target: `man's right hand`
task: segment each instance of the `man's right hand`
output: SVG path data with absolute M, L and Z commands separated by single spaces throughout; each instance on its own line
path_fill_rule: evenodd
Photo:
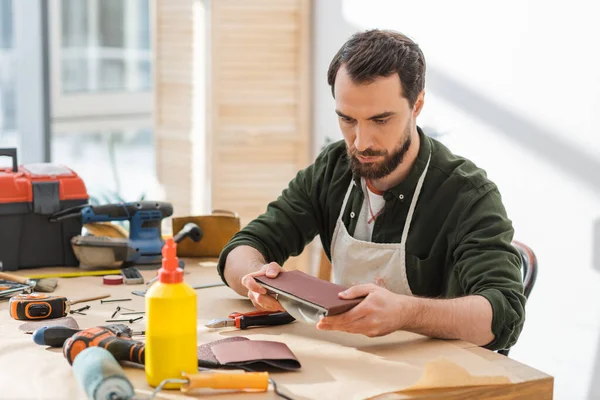
M 258 271 L 250 273 L 244 276 L 241 281 L 242 285 L 248 289 L 248 297 L 258 310 L 270 311 L 274 312 L 279 311 L 285 311 L 279 302 L 272 296 L 267 293 L 267 289 L 257 283 L 254 277 L 259 276 L 266 276 L 270 278 L 275 278 L 284 269 L 276 263 L 272 262 L 264 265 Z

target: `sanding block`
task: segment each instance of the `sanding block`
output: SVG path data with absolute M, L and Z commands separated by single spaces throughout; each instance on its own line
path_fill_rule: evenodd
M 317 323 L 321 317 L 337 315 L 347 311 L 359 304 L 365 298 L 349 299 L 342 299 L 337 295 L 348 288 L 312 276 L 298 270 L 280 272 L 276 278 L 269 278 L 265 276 L 254 277 L 257 283 L 266 288 L 270 294 L 276 294 L 278 300 L 284 309 L 298 321 L 313 323 Z

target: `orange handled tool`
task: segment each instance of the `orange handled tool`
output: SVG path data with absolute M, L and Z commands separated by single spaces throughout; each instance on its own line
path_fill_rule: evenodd
M 235 327 L 241 329 L 245 329 L 257 326 L 273 326 L 287 324 L 293 322 L 294 318 L 286 312 L 253 311 L 246 313 L 234 312 L 229 314 L 227 318 L 218 318 L 210 321 L 204 326 L 211 328 Z
M 149 397 L 148 400 L 154 399 L 162 389 L 169 385 L 179 386 L 181 391 L 185 393 L 195 389 L 205 388 L 235 390 L 258 391 L 267 391 L 270 381 L 268 372 L 202 372 L 194 374 L 182 374 L 183 378 L 167 379 L 161 382 Z
M 21 294 L 12 297 L 9 301 L 9 310 L 11 317 L 17 320 L 36 320 L 43 319 L 60 318 L 68 315 L 71 305 L 94 300 L 103 299 L 111 295 L 103 295 L 94 297 L 84 298 L 76 300 L 69 300 L 65 297 L 48 295 L 39 293 L 31 293 L 29 294 Z
M 188 382 L 180 389 L 185 392 L 197 388 L 228 389 L 267 391 L 269 384 L 269 374 L 266 372 L 206 372 L 194 374 L 184 374 L 184 379 Z
M 117 361 L 128 361 L 139 364 L 144 364 L 145 360 L 145 348 L 144 343 L 132 340 L 131 337 L 131 330 L 125 326 L 120 324 L 118 325 L 100 326 L 83 330 L 76 333 L 67 339 L 63 345 L 63 354 L 71 365 L 79 353 L 89 347 L 100 347 L 109 351 Z

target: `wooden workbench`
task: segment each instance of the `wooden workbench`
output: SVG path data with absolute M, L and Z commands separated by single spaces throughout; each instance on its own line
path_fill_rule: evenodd
M 198 290 L 198 344 L 204 343 L 230 336 L 246 336 L 252 340 L 270 340 L 286 342 L 301 363 L 303 368 L 296 372 L 276 373 L 272 375 L 283 392 L 295 399 L 358 398 L 375 398 L 379 400 L 422 399 L 551 399 L 553 392 L 553 377 L 506 357 L 462 341 L 440 341 L 405 332 L 399 332 L 380 338 L 370 338 L 338 332 L 320 332 L 314 326 L 295 322 L 286 326 L 258 328 L 242 331 L 231 328 L 212 330 L 204 327 L 204 323 L 213 318 L 222 317 L 233 311 L 250 311 L 252 304 L 225 286 Z M 0 307 L 0 384 L 3 399 L 81 399 L 85 398 L 60 350 L 38 346 L 32 342 L 31 336 L 21 333 L 17 327 L 23 322 L 10 319 L 7 302 L 1 302 Z M 503 371 L 514 383 L 392 393 L 402 387 L 402 380 L 412 373 L 417 373 L 424 364 L 435 359 L 439 354 L 475 370 Z M 71 299 L 110 292 L 113 298 L 132 298 L 125 303 L 109 303 L 91 302 L 87 315 L 72 314 L 82 329 L 107 323 L 118 304 L 136 310 L 144 310 L 144 298 L 130 294 L 132 290 L 145 289 L 144 285 L 103 286 L 101 277 L 61 278 L 54 294 L 63 295 Z M 196 260 L 187 260 L 185 280 L 192 285 L 197 285 L 220 282 L 213 263 L 200 263 Z M 144 370 L 126 367 L 125 371 L 136 389 L 136 396 L 148 395 L 152 389 L 145 383 Z M 172 391 L 158 397 L 164 399 L 192 399 L 223 398 L 223 394 L 206 391 L 185 395 Z M 277 399 L 272 390 L 267 393 L 228 393 L 226 398 L 255 399 Z M 133 330 L 142 330 L 145 324 L 143 319 L 132 324 Z M 54 268 L 34 271 L 74 271 L 78 269 Z M 154 271 L 142 271 L 147 279 L 155 275 Z M 17 273 L 26 276 L 28 271 L 21 271 Z

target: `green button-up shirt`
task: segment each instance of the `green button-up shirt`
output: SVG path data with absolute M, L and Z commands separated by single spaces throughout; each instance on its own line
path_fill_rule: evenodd
M 515 343 L 522 329 L 525 314 L 520 255 L 511 244 L 514 232 L 511 220 L 507 217 L 498 188 L 487 177 L 485 172 L 470 161 L 452 154 L 443 144 L 425 135 L 419 127 L 421 146 L 414 166 L 406 179 L 384 193 L 385 205 L 383 213 L 376 219 L 371 241 L 381 243 L 399 243 L 418 179 L 424 170 L 431 152 L 431 161 L 414 214 L 406 244 L 406 273 L 413 295 L 436 298 L 450 298 L 478 294 L 488 299 L 493 309 L 492 331 L 496 338 L 485 347 L 496 350 L 510 347 Z M 352 236 L 359 218 L 350 218 L 360 214 L 364 197 L 359 176 L 354 176 L 349 167 L 344 140 L 330 145 L 321 153 L 313 164 L 298 173 L 278 199 L 269 204 L 266 211 L 236 234 L 222 251 L 218 268 L 222 278 L 226 256 L 233 248 L 240 245 L 252 246 L 262 254 L 267 262 L 283 263 L 291 256 L 299 255 L 307 244 L 318 234 L 329 259 L 333 233 L 346 192 L 352 179 L 356 181 L 341 219 Z

